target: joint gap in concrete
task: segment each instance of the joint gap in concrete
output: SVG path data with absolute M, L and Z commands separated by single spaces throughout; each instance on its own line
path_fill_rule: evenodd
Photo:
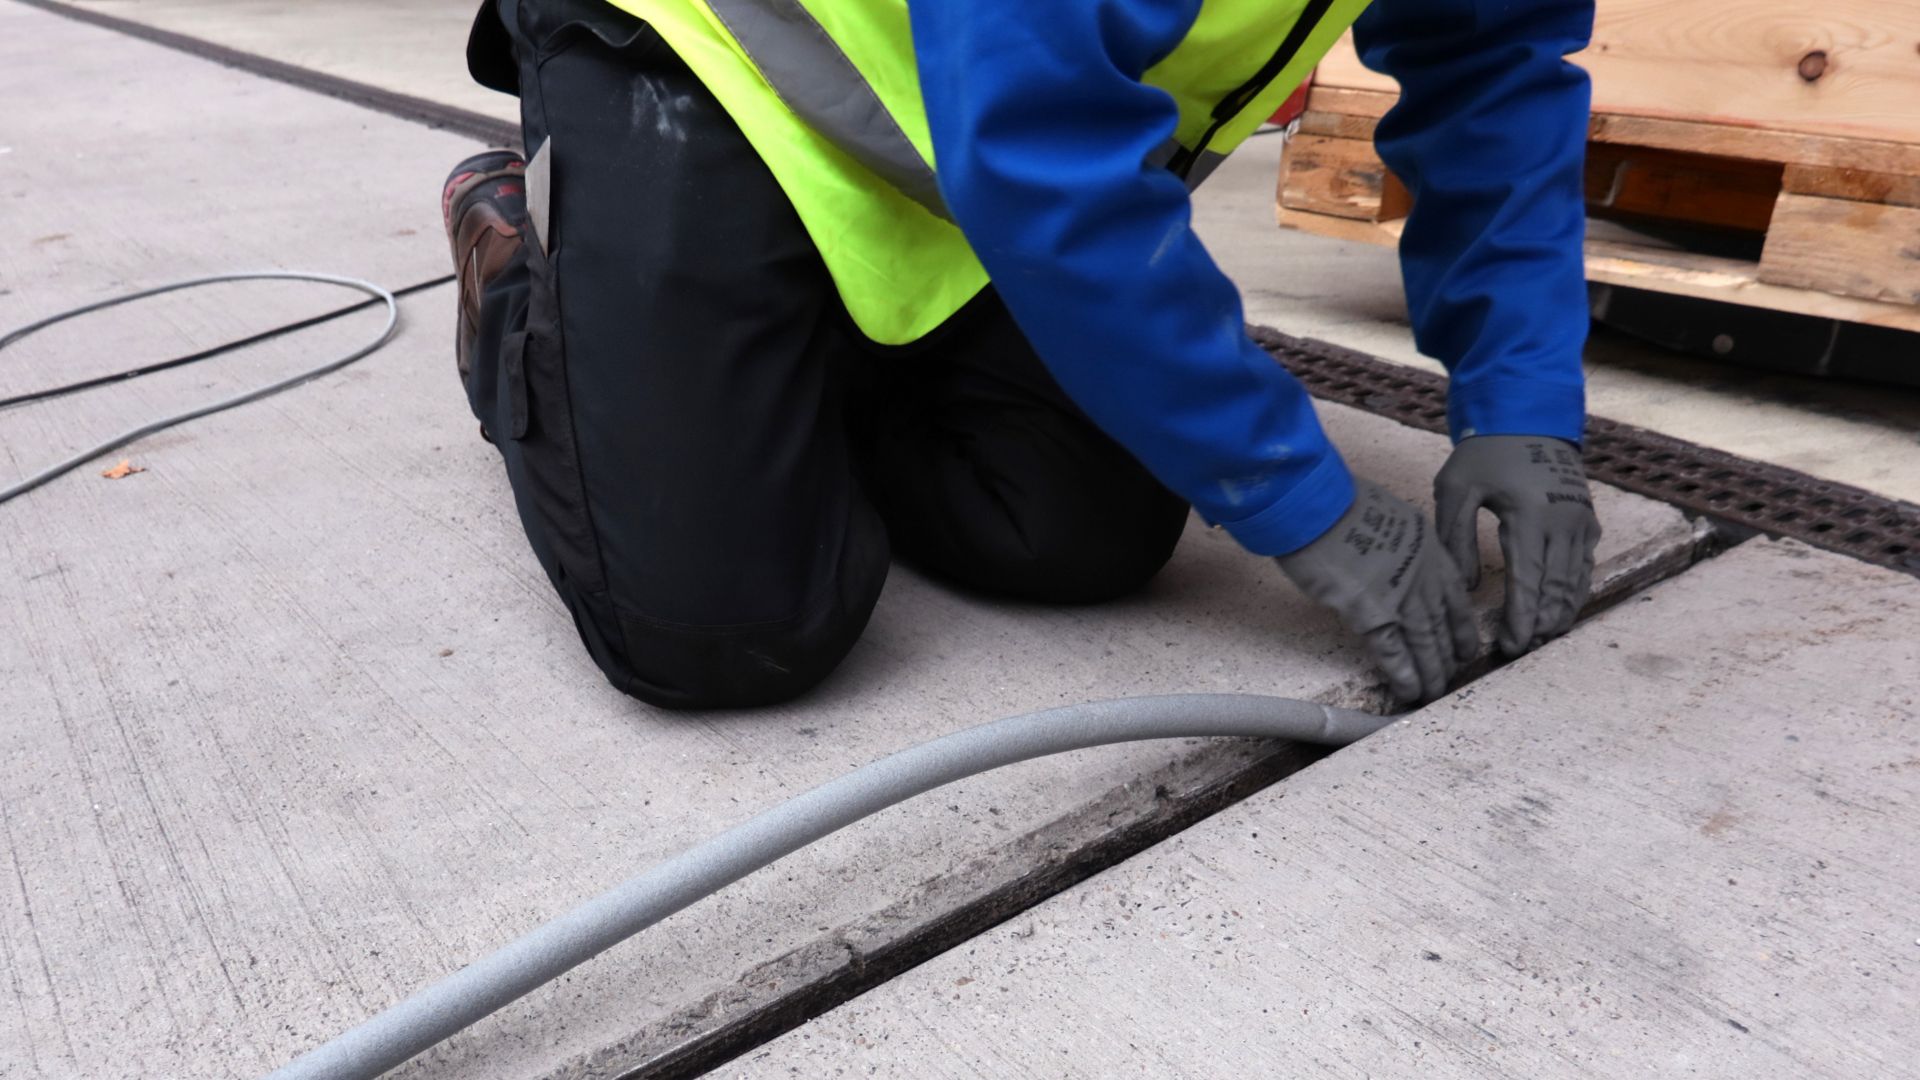
M 622 1047 L 607 1048 L 562 1066 L 553 1076 L 616 1078 L 620 1080 L 682 1080 L 715 1070 L 906 972 L 1022 914 L 1087 879 L 1149 849 L 1338 751 L 1285 743 L 1260 749 L 1247 761 L 1233 766 L 1231 756 L 1246 752 L 1244 740 L 1215 742 L 1142 781 L 1115 789 L 1102 798 L 1025 835 L 1008 849 L 984 855 L 966 868 L 930 879 L 915 893 L 831 935 L 839 960 L 828 972 L 808 974 L 803 968 L 820 955 L 822 941 L 811 942 L 635 1035 Z M 1613 581 L 1584 608 L 1574 632 L 1595 616 L 1758 535 L 1695 514 L 1693 541 Z M 1343 707 L 1386 708 L 1383 687 L 1355 687 L 1339 693 Z M 1453 690 L 1461 690 L 1508 663 L 1492 650 L 1463 673 Z M 724 1013 L 729 997 L 748 1006 L 746 1013 L 682 1042 L 672 1035 L 698 1029 L 705 1019 Z M 974 894 L 927 922 L 915 923 L 913 913 L 926 910 L 928 898 L 951 892 Z M 1190 790 L 1176 793 L 1167 772 L 1208 767 L 1224 770 Z M 796 986 L 754 1001 L 753 984 Z M 643 1056 L 638 1065 L 615 1066 L 613 1058 Z M 982 875 L 1000 879 L 981 891 Z M 1131 816 L 1116 828 L 1113 819 L 1131 811 Z
M 517 125 L 473 111 L 288 63 L 202 39 L 56 0 L 16 0 L 24 5 L 97 27 L 117 32 L 267 79 L 293 86 L 412 123 L 469 137 L 487 144 L 520 149 L 520 132 Z

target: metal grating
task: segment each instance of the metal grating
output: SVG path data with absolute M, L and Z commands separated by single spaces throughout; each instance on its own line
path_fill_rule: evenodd
M 1587 425 L 1585 459 L 1590 477 L 1724 522 L 1776 537 L 1788 537 L 1863 561 L 1920 576 L 1920 507 L 1844 484 L 1822 480 L 1797 471 L 1700 446 L 1628 424 L 1592 416 Z M 1251 334 L 1317 397 L 1364 409 L 1419 429 L 1446 432 L 1446 380 L 1440 376 L 1314 340 L 1295 338 L 1264 327 L 1252 327 Z

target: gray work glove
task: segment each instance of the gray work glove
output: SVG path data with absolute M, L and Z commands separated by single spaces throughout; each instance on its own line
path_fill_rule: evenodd
M 1444 693 L 1455 672 L 1478 652 L 1479 640 L 1463 579 L 1419 510 L 1368 482 L 1359 480 L 1356 502 L 1327 533 L 1303 549 L 1276 559 L 1284 573 L 1309 596 L 1333 608 L 1348 628 L 1364 637 L 1397 698 L 1406 701 L 1434 699 Z
M 1439 532 L 1457 565 L 1465 572 L 1469 589 L 1477 587 L 1480 569 L 1476 535 L 1479 509 L 1490 509 L 1498 519 L 1500 540 L 1506 563 L 1506 604 L 1498 635 L 1499 648 L 1514 657 L 1566 632 L 1585 603 L 1590 589 L 1595 550 L 1601 531 L 1577 446 L 1551 437 L 1511 436 L 1476 436 L 1460 442 L 1434 481 Z

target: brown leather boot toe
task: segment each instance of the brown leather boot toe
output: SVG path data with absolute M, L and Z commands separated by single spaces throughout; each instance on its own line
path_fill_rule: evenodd
M 443 187 L 442 208 L 458 284 L 456 340 L 456 364 L 463 383 L 471 371 L 473 343 L 476 339 L 484 289 L 514 259 L 528 227 L 524 175 L 525 162 L 518 154 L 505 150 L 491 150 L 467 159 L 454 168 Z

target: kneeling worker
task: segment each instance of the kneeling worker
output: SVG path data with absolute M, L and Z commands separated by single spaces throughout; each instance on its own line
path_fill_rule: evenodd
M 483 432 L 502 454 L 525 531 L 597 664 L 622 691 L 665 707 L 738 707 L 790 699 L 830 673 L 863 631 L 894 553 L 960 588 L 1047 603 L 1095 603 L 1137 590 L 1169 560 L 1190 506 L 1342 615 L 1404 699 L 1437 696 L 1478 645 L 1462 579 L 1478 576 L 1474 523 L 1482 506 L 1498 516 L 1509 585 L 1499 645 L 1515 655 L 1567 630 L 1586 596 L 1598 529 L 1576 447 L 1584 425 L 1583 155 L 1589 94 L 1585 73 L 1562 59 L 1590 36 L 1593 0 L 1376 0 L 1248 0 L 487 0 L 468 50 L 478 80 L 519 95 L 530 162 L 500 150 L 461 163 L 443 195 L 460 281 L 459 370 Z M 1448 365 L 1454 452 L 1436 480 L 1440 524 L 1346 469 L 1300 385 L 1245 335 L 1240 299 L 1189 226 L 1189 190 L 1274 110 L 1354 19 L 1364 59 L 1401 82 L 1404 100 L 1379 124 L 1378 147 L 1415 196 L 1400 252 L 1418 346 Z

